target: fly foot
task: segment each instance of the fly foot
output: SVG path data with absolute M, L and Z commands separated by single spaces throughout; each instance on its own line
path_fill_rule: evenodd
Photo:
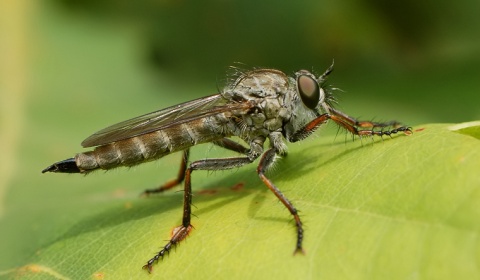
M 175 228 L 172 233 L 172 237 L 168 242 L 154 257 L 147 261 L 147 262 L 142 268 L 146 270 L 150 273 L 151 273 L 153 269 L 153 265 L 158 262 L 159 259 L 164 257 L 173 248 L 181 241 L 185 239 L 193 228 L 193 226 L 189 224 L 190 225 L 186 226 L 182 225 Z

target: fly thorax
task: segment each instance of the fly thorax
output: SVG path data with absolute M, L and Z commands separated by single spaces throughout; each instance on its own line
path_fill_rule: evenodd
M 270 97 L 275 97 L 279 93 L 285 93 L 289 87 L 289 79 L 283 72 L 273 69 L 258 69 L 256 70 L 242 72 L 238 72 L 231 83 L 226 87 L 225 92 L 228 95 L 236 96 L 238 98 L 250 99 L 250 97 L 261 97 L 265 98 Z
M 283 102 L 283 98 L 278 98 L 283 96 L 279 96 L 276 98 L 269 98 L 265 99 L 263 110 L 266 118 L 262 126 L 270 131 L 276 131 L 282 128 L 284 120 L 288 119 L 290 116 L 289 110 L 284 106 Z
M 236 125 L 241 128 L 244 138 L 250 138 L 258 136 L 268 137 L 271 132 L 281 130 L 284 122 L 290 118 L 290 113 L 291 109 L 287 108 L 285 96 L 291 92 L 293 86 L 292 82 L 283 72 L 272 69 L 260 69 L 244 72 L 238 72 L 235 78 L 224 90 L 222 95 L 233 102 L 250 102 L 254 105 L 249 112 L 240 116 L 236 116 Z

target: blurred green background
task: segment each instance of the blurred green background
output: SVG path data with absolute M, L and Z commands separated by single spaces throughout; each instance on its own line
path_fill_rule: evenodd
M 96 176 L 97 183 L 88 188 L 80 176 L 41 176 L 40 171 L 52 162 L 69 157 L 80 150 L 80 142 L 93 132 L 113 123 L 194 98 L 215 93 L 222 84 L 227 67 L 238 61 L 252 67 L 274 67 L 289 73 L 304 68 L 323 72 L 335 59 L 335 70 L 330 79 L 331 84 L 343 90 L 339 93 L 340 108 L 352 116 L 380 120 L 397 119 L 409 125 L 427 123 L 471 121 L 480 119 L 480 53 L 479 18 L 480 2 L 472 0 L 448 1 L 284 1 L 157 1 L 69 0 L 47 1 L 7 0 L 0 3 L 0 245 L 0 272 L 25 264 L 35 250 L 51 242 L 50 234 L 58 229 L 58 224 L 75 224 L 75 218 L 87 215 L 89 206 L 98 207 L 102 197 L 87 205 L 82 201 L 65 201 L 65 197 L 87 197 L 96 184 L 110 185 L 110 191 L 118 187 L 114 180 L 134 194 L 145 188 L 138 181 L 138 175 L 130 176 L 114 171 L 105 176 Z M 168 163 L 160 166 L 175 175 L 176 167 Z M 157 165 L 144 172 L 153 178 Z

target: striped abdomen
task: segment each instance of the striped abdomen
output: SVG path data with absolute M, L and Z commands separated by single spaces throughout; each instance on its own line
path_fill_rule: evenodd
M 194 145 L 211 141 L 222 138 L 226 136 L 218 126 L 212 125 L 213 117 L 195 120 L 160 130 L 111 143 L 97 147 L 92 151 L 77 154 L 74 159 L 80 173 L 86 173 L 98 169 L 110 169 L 121 166 L 133 166 L 145 162 L 154 160 L 174 152 L 183 150 Z

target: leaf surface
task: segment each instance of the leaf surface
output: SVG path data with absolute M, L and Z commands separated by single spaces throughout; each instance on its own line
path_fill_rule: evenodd
M 480 246 L 478 240 L 480 213 L 480 177 L 477 170 L 480 165 L 480 143 L 478 138 L 451 130 L 450 124 L 433 124 L 415 127 L 412 136 L 398 135 L 393 139 L 352 141 L 344 142 L 329 135 L 290 145 L 290 154 L 277 163 L 268 175 L 299 210 L 305 227 L 304 255 L 293 255 L 295 240 L 295 229 L 290 214 L 258 178 L 253 165 L 233 172 L 194 172 L 192 178 L 194 189 L 194 229 L 186 240 L 155 266 L 151 276 L 140 268 L 169 238 L 171 230 L 181 222 L 182 204 L 182 192 L 171 192 L 148 198 L 140 198 L 133 192 L 121 197 L 102 200 L 102 207 L 92 207 L 82 219 L 68 224 L 53 242 L 39 249 L 20 271 L 26 279 L 42 279 L 46 275 L 61 279 L 131 279 L 193 279 L 404 279 L 408 278 L 447 279 L 479 277 Z

